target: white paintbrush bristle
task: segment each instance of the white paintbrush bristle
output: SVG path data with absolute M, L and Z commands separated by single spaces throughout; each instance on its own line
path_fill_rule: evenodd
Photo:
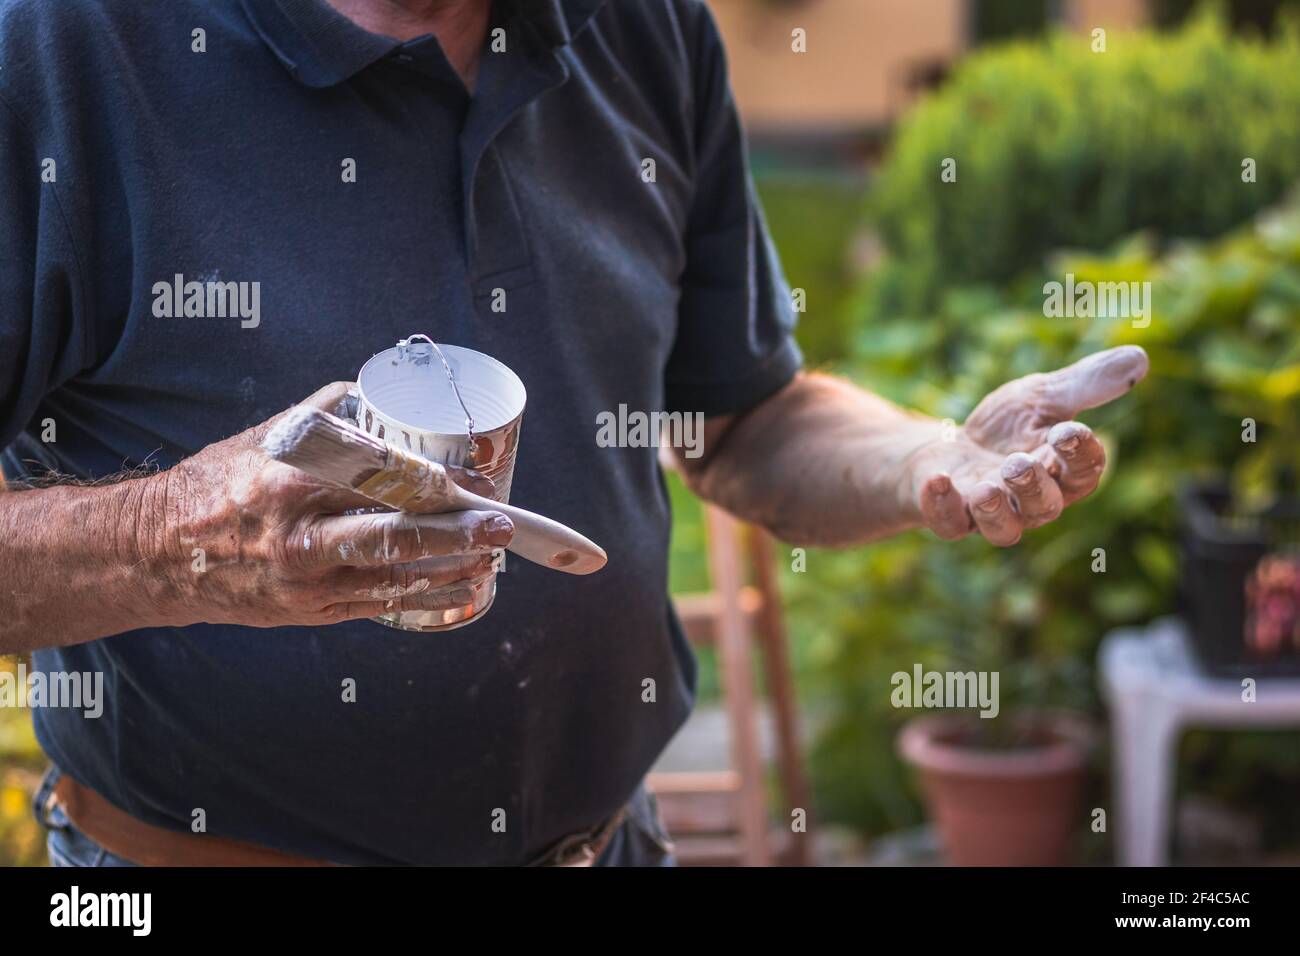
M 262 448 L 270 457 L 303 470 L 325 480 L 352 487 L 386 466 L 389 448 L 382 440 L 368 434 L 348 422 L 310 406 L 297 406 L 289 411 L 270 431 L 263 441 Z

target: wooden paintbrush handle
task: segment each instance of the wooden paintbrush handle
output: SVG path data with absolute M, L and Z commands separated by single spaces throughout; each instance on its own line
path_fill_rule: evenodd
M 465 492 L 478 500 L 472 507 L 476 509 L 493 510 L 507 515 L 514 524 L 514 536 L 507 549 L 526 559 L 550 568 L 572 574 L 583 575 L 599 570 L 607 563 L 607 557 L 603 549 L 579 533 L 557 521 L 530 511 Z
M 514 537 L 507 549 L 535 563 L 570 574 L 583 575 L 599 570 L 607 563 L 607 557 L 603 549 L 579 533 L 557 521 L 529 511 L 472 493 L 456 484 L 441 465 L 390 445 L 388 467 L 356 488 L 361 493 L 390 505 L 421 513 L 441 513 L 458 510 L 492 510 L 508 515 L 514 525 Z

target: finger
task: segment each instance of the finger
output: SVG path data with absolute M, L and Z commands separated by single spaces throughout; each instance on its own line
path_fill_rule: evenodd
M 298 403 L 333 413 L 347 400 L 350 389 L 355 387 L 351 382 L 335 381 L 323 387 Z M 280 419 L 292 409 L 296 404 L 243 433 L 249 440 L 249 444 L 260 445 L 268 432 Z
M 1092 354 L 1067 367 L 1048 373 L 1047 380 L 1051 405 L 1059 411 L 1062 418 L 1071 418 L 1082 410 L 1097 407 L 1124 395 L 1146 376 L 1149 366 L 1149 360 L 1144 350 L 1138 346 L 1126 345 Z
M 321 613 L 322 619 L 327 623 L 374 617 L 388 613 L 407 611 L 431 611 L 450 610 L 474 604 L 476 591 L 474 582 L 467 580 L 413 594 L 388 599 L 339 602 L 326 607 Z
M 360 398 L 358 386 L 354 383 L 347 383 L 346 395 L 332 408 L 327 405 L 320 406 L 326 411 L 348 422 L 359 423 L 359 410 Z
M 967 497 L 969 510 L 976 526 L 985 539 L 996 546 L 1005 547 L 1017 543 L 1021 537 L 1022 525 L 1020 518 L 1015 512 L 1004 489 L 992 482 L 982 481 L 975 485 Z
M 391 565 L 385 567 L 359 569 L 350 567 L 336 569 L 325 581 L 330 595 L 346 600 L 388 600 L 435 590 L 460 581 L 477 581 L 491 575 L 498 565 L 494 551 L 481 554 L 462 555 L 452 558 L 428 559 L 420 562 Z
M 490 575 L 455 582 L 443 588 L 406 596 L 398 600 L 395 607 L 388 609 L 408 611 L 439 610 L 472 604 L 477 600 L 485 587 L 490 587 L 492 579 Z
M 481 561 L 500 565 L 504 559 L 504 549 L 496 548 L 488 551 L 476 551 L 468 554 L 455 556 L 442 556 L 417 560 L 409 564 L 412 569 L 425 573 L 430 573 L 447 580 L 454 580 L 458 578 L 452 575 L 455 568 L 465 568 L 466 572 L 458 577 L 471 576 L 468 571 Z
M 1064 503 L 1062 491 L 1057 484 L 1049 475 L 1042 463 L 1025 453 L 1015 453 L 1007 457 L 1002 466 L 1001 473 L 1004 482 L 1014 498 L 1015 506 L 1021 517 L 1024 529 L 1035 528 L 1056 518 L 1063 511 Z
M 947 540 L 961 539 L 972 530 L 972 523 L 961 495 L 955 490 L 948 475 L 940 473 L 927 479 L 921 489 L 919 503 L 924 525 L 941 538 Z
M 1089 428 L 1081 422 L 1070 421 L 1057 424 L 1049 431 L 1047 444 L 1060 463 L 1056 480 L 1063 493 L 1065 503 L 1069 504 L 1091 493 L 1097 486 L 1105 467 L 1106 457 L 1105 449 Z
M 496 486 L 490 477 L 475 470 L 458 466 L 444 465 L 445 470 L 455 483 L 473 493 L 486 498 L 492 498 L 496 491 Z
M 398 512 L 320 517 L 314 519 L 304 538 L 309 564 L 328 566 L 344 565 L 365 567 L 407 563 L 430 557 L 463 554 L 507 546 L 513 538 L 513 523 L 503 513 L 487 511 L 462 511 L 432 515 Z
M 343 381 L 335 381 L 319 389 L 298 404 L 307 405 L 333 414 L 347 409 L 350 397 L 357 395 L 355 383 Z

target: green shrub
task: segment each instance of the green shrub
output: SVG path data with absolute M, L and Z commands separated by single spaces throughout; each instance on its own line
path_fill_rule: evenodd
M 31 866 L 44 864 L 44 831 L 36 822 L 30 808 L 31 796 L 36 789 L 45 760 L 34 737 L 30 709 L 0 706 L 0 866 Z M 0 673 L 5 673 L 10 681 L 16 671 L 15 662 L 12 658 L 0 657 Z
M 1174 494 L 1183 478 L 1228 472 L 1243 491 L 1265 498 L 1279 465 L 1300 466 L 1300 200 L 1275 213 L 1214 242 L 1187 243 L 1158 254 L 1149 239 L 1129 239 L 1102 254 L 1067 256 L 1054 262 L 1050 274 L 1001 289 L 973 285 L 947 291 L 933 315 L 870 316 L 861 326 L 854 379 L 905 404 L 960 421 L 984 393 L 1008 378 L 1061 366 L 1100 348 L 1126 343 L 1142 344 L 1152 357 L 1149 379 L 1119 403 L 1082 414 L 1106 443 L 1112 467 L 1097 494 L 1008 550 L 993 549 L 977 538 L 951 544 L 918 531 L 864 550 L 809 553 L 807 574 L 786 574 L 789 614 L 795 639 L 806 643 L 813 673 L 805 684 L 808 699 L 828 706 L 812 757 L 816 790 L 824 814 L 875 833 L 916 820 L 920 815 L 907 774 L 893 752 L 894 733 L 912 713 L 891 708 L 889 675 L 921 662 L 927 669 L 984 669 L 1001 671 L 1002 720 L 1019 704 L 1097 708 L 1093 664 L 1098 643 L 1108 629 L 1172 612 L 1177 571 Z M 1044 318 L 1042 283 L 1067 271 L 1091 281 L 1152 281 L 1151 326 L 1136 330 L 1128 320 Z M 1242 442 L 1242 418 L 1258 422 L 1257 442 Z M 1107 573 L 1092 573 L 1094 548 L 1106 549 Z M 1275 804 L 1290 792 L 1273 788 Z
M 1093 52 L 1089 35 L 1060 34 L 1042 43 L 1017 43 L 975 53 L 963 61 L 948 85 L 905 117 L 869 204 L 893 258 L 890 281 L 877 284 L 884 309 L 933 307 L 943 289 L 975 282 L 1008 280 L 1040 264 L 1044 251 L 1063 247 L 1098 249 L 1140 229 L 1151 229 L 1163 238 L 1216 236 L 1277 199 L 1300 174 L 1300 41 L 1292 29 L 1271 45 L 1230 36 L 1217 18 L 1207 13 L 1175 33 L 1109 34 L 1106 52 Z M 941 163 L 956 159 L 956 182 L 941 182 Z M 1241 181 L 1245 158 L 1255 160 L 1257 182 Z
M 814 367 L 844 359 L 856 316 L 844 309 L 857 279 L 851 259 L 854 237 L 863 225 L 862 203 L 863 183 L 847 175 L 819 174 L 802 176 L 760 171 L 755 178 L 772 238 L 780 252 L 783 267 L 790 285 L 806 292 L 806 311 L 801 317 L 797 336 L 808 364 Z

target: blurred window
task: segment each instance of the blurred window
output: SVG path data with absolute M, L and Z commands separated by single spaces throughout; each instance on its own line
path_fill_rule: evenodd
M 1279 15 L 1300 16 L 1300 0 L 1228 0 L 1226 6 L 1230 23 L 1234 31 L 1242 32 L 1249 31 L 1270 35 L 1279 22 Z M 1158 26 L 1167 28 L 1179 25 L 1202 4 L 1203 0 L 1148 0 L 1152 19 Z
M 970 5 L 971 28 L 970 34 L 972 45 L 1040 35 L 1061 18 L 1061 0 L 974 0 Z

